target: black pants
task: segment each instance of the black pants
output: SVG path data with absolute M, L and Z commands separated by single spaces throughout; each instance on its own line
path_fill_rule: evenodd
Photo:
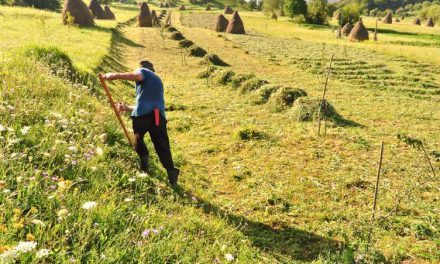
M 142 116 L 132 117 L 133 125 L 133 129 L 136 139 L 136 146 L 135 150 L 139 156 L 148 156 L 149 152 L 145 143 L 144 138 L 145 134 L 149 132 L 152 142 L 161 162 L 162 166 L 168 171 L 175 169 L 171 153 L 169 140 L 166 126 L 167 120 L 161 114 L 160 119 L 159 126 L 156 126 L 155 121 L 154 112 L 150 113 Z

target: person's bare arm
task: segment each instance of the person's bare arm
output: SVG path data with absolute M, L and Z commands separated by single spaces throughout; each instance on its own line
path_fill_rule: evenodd
M 142 73 L 134 72 L 127 72 L 125 73 L 108 73 L 102 76 L 106 80 L 112 81 L 115 80 L 120 80 L 137 81 L 141 81 L 143 80 L 143 76 Z

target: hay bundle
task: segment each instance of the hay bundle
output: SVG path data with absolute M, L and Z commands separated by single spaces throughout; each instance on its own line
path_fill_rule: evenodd
M 166 25 L 165 28 L 166 31 L 172 33 L 173 32 L 177 32 L 178 31 L 175 27 L 168 25 Z
M 397 23 L 400 22 L 399 18 L 395 18 L 395 22 Z
M 160 26 L 160 22 L 159 18 L 158 18 L 155 10 L 152 10 L 151 13 L 153 26 L 157 27 Z
M 251 94 L 251 102 L 256 105 L 258 105 L 263 104 L 268 102 L 272 94 L 274 94 L 277 90 L 281 88 L 279 85 L 274 85 L 269 84 L 262 86 L 262 87 Z
M 353 28 L 353 25 L 349 22 L 347 22 L 342 29 L 342 34 L 345 36 L 349 36 Z
M 421 22 L 419 18 L 415 18 L 413 22 L 414 25 L 421 25 Z
M 355 26 L 352 30 L 349 36 L 349 41 L 362 41 L 369 40 L 369 35 L 368 31 L 363 24 L 362 20 L 361 20 L 357 22 Z
M 186 38 L 182 35 L 183 34 L 177 31 L 174 32 L 172 32 L 169 37 L 171 38 L 169 39 L 178 40 L 182 40 Z
M 225 32 L 227 27 L 228 27 L 229 21 L 225 18 L 223 14 L 219 14 L 221 15 L 218 15 L 215 28 L 215 31 L 220 32 Z
M 434 22 L 432 18 L 429 18 L 426 23 L 426 26 L 429 27 L 434 27 Z
M 179 47 L 184 48 L 188 48 L 194 45 L 194 43 L 190 40 L 184 39 L 180 41 L 179 42 Z
M 66 0 L 64 3 L 62 14 L 63 24 L 67 24 L 72 23 L 82 26 L 93 26 L 94 22 L 93 17 L 89 9 L 85 3 L 81 0 Z
M 278 18 L 278 17 L 274 11 L 271 16 L 272 19 L 277 20 Z
M 296 89 L 288 86 L 286 86 L 277 90 L 270 98 L 269 103 L 272 110 L 278 112 L 286 109 L 292 106 L 297 99 L 304 96 L 307 96 L 307 94 L 304 90 L 300 89 Z
M 245 34 L 245 31 L 243 23 L 237 11 L 235 11 L 232 18 L 229 22 L 227 29 L 226 27 L 226 31 L 227 33 L 238 34 Z
M 105 5 L 104 12 L 105 10 L 105 15 L 106 19 L 111 20 L 115 20 L 115 16 L 114 13 L 113 13 L 108 5 Z
M 234 12 L 234 11 L 230 6 L 226 6 L 224 10 L 224 14 L 233 14 Z
M 333 107 L 326 101 L 322 104 L 322 99 L 318 98 L 313 98 L 306 96 L 297 99 L 288 113 L 288 116 L 292 119 L 296 121 L 313 121 L 317 119 L 319 115 L 324 116 L 331 120 L 339 118 L 339 116 Z M 325 106 L 325 108 L 321 106 Z
M 186 9 L 187 8 L 183 5 L 181 5 L 179 9 L 181 11 L 185 11 Z
M 165 8 L 169 8 L 170 6 L 170 5 L 167 1 L 164 5 Z
M 161 15 L 166 15 L 167 14 L 167 10 L 161 10 Z
M 204 49 L 196 45 L 193 45 L 189 47 L 187 51 L 188 51 L 189 56 L 200 57 L 204 57 L 207 53 Z
M 218 55 L 214 54 L 206 54 L 201 62 L 201 64 L 212 64 L 218 66 L 229 66 L 229 64 L 228 64 L 221 59 Z
M 210 5 L 207 5 L 205 9 L 205 11 L 211 11 L 211 9 Z
M 152 17 L 147 3 L 143 1 L 140 7 L 140 13 L 138 17 L 138 26 L 141 27 L 151 27 L 153 26 Z
M 101 19 L 105 19 L 106 17 L 104 9 L 101 6 L 98 1 L 99 0 L 92 0 L 90 3 L 89 8 L 91 11 L 94 18 Z
M 382 19 L 382 22 L 388 24 L 392 24 L 392 15 L 391 11 L 389 11 L 386 16 Z
M 159 6 L 160 8 L 164 8 L 165 7 L 163 3 L 161 2 Z

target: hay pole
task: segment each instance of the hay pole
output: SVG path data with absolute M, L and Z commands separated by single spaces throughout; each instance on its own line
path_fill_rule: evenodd
M 320 106 L 318 110 L 318 136 L 320 136 L 321 122 L 321 110 L 324 104 L 327 90 L 329 77 L 331 72 L 331 69 L 333 61 L 335 54 L 333 54 L 330 60 L 325 83 L 323 93 L 322 100 Z M 325 113 L 324 114 L 325 116 Z
M 102 74 L 98 74 L 99 78 L 102 85 L 109 100 L 109 102 L 114 111 L 115 114 L 119 122 L 130 145 L 134 148 L 135 148 L 135 144 L 134 143 L 130 137 L 128 131 L 125 126 L 123 121 L 117 109 L 116 110 L 116 106 L 112 97 L 109 90 L 104 78 L 103 78 Z
M 381 144 L 381 148 L 379 161 L 376 179 L 375 189 L 374 194 L 373 203 L 372 216 L 370 229 L 368 237 L 367 250 L 367 252 L 371 241 L 373 229 L 375 223 L 376 217 L 377 202 L 379 191 L 379 187 L 380 175 L 382 167 L 383 156 L 384 148 L 384 143 L 382 140 Z

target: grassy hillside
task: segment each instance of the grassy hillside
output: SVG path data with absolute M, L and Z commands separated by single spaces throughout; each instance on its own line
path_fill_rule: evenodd
M 383 26 L 379 42 L 353 43 L 335 39 L 331 28 L 297 25 L 285 19 L 272 21 L 257 13 L 241 12 L 248 34 L 242 36 L 216 33 L 210 29 L 214 15 L 200 14 L 200 7 L 183 12 L 173 11 L 172 22 L 185 38 L 220 58 L 230 66 L 222 67 L 203 63 L 204 59 L 192 56 L 164 31 L 154 28 L 138 28 L 132 23 L 101 22 L 93 29 L 60 26 L 60 14 L 30 9 L 0 7 L 0 16 L 2 48 L 0 115 L 0 253 L 3 258 L 21 241 L 36 241 L 36 249 L 17 257 L 22 263 L 227 263 L 436 263 L 440 262 L 439 179 L 435 177 L 417 140 L 421 139 L 436 173 L 440 164 L 439 107 L 439 62 L 436 57 L 439 30 L 399 25 Z M 154 155 L 154 169 L 150 176 L 137 172 L 136 155 L 129 147 L 94 78 L 78 83 L 60 68 L 70 67 L 80 74 L 134 69 L 141 58 L 150 58 L 165 84 L 170 134 L 174 156 L 182 172 L 180 189 L 172 190 L 166 185 L 165 176 Z M 308 106 L 298 104 L 321 98 L 326 68 L 333 53 L 335 58 L 326 97 L 332 107 L 327 118 L 325 136 L 317 137 L 317 121 L 297 121 Z M 378 221 L 371 223 L 371 208 L 381 140 L 386 142 L 378 203 Z M 271 95 L 268 91 L 284 85 L 304 90 L 309 95 L 291 105 L 279 90 Z M 115 82 L 110 86 L 117 100 L 133 101 L 133 91 L 129 83 Z M 114 5 L 118 22 L 126 22 L 137 13 L 131 6 Z M 45 23 L 51 29 L 49 39 L 42 30 L 39 16 L 48 17 Z M 36 250 L 50 249 L 49 256 L 37 259 Z M 255 76 L 246 82 L 239 81 L 250 75 Z M 18 32 L 26 30 L 31 32 L 28 37 Z

